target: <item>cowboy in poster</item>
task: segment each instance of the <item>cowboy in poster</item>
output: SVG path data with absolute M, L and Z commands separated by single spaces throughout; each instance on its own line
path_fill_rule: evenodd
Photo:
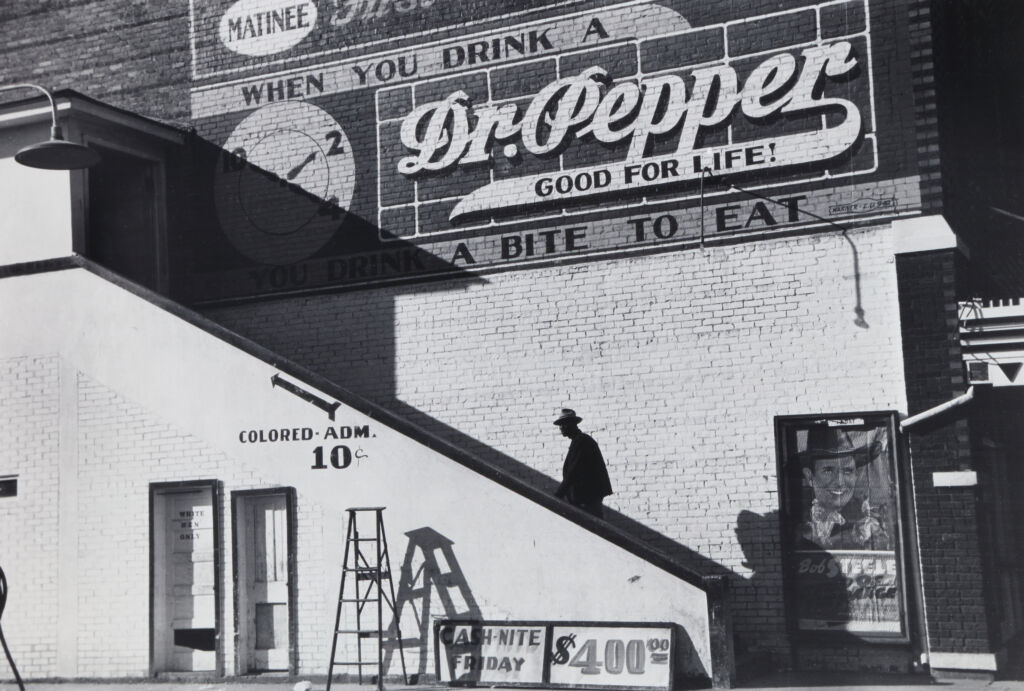
M 855 432 L 829 427 L 812 427 L 808 432 L 807 449 L 803 452 L 801 472 L 812 493 L 812 497 L 799 528 L 798 541 L 807 540 L 824 549 L 892 549 L 892 533 L 886 504 L 872 503 L 870 483 L 863 480 L 858 487 L 858 480 L 866 475 L 862 470 L 871 463 L 880 448 L 880 444 L 859 443 Z
M 792 550 L 789 557 L 796 590 L 798 628 L 805 630 L 829 630 L 868 634 L 897 634 L 901 632 L 900 576 L 897 559 L 896 485 L 889 456 L 890 447 L 881 429 L 823 424 L 811 424 L 796 453 L 791 456 L 791 487 L 796 490 L 792 504 Z

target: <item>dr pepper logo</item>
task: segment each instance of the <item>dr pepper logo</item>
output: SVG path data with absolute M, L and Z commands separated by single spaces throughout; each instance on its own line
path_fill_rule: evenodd
M 823 11 L 806 8 L 792 12 L 814 16 L 806 35 L 777 33 L 742 42 L 745 20 L 627 41 L 623 45 L 565 51 L 510 67 L 485 67 L 443 80 L 448 91 L 417 87 L 404 98 L 407 110 L 380 122 L 381 189 L 415 188 L 414 204 L 420 233 L 467 227 L 561 210 L 572 214 L 610 197 L 619 203 L 695 198 L 700 178 L 709 171 L 768 184 L 795 183 L 877 171 L 876 131 L 870 69 L 870 40 L 865 11 L 857 25 L 834 26 Z M 398 216 L 398 202 L 381 216 Z M 533 84 L 530 91 L 516 90 L 516 85 Z M 787 13 L 764 16 L 774 20 Z

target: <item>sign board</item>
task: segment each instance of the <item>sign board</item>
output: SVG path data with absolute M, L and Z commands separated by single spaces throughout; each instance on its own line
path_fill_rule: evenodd
M 540 684 L 544 677 L 545 652 L 547 648 L 548 632 L 546 625 L 506 623 L 472 623 L 440 622 L 435 631 L 436 638 L 435 645 L 439 653 L 437 674 L 440 681 L 448 683 L 467 682 L 502 685 Z
M 193 229 L 194 263 L 179 283 L 190 299 L 211 301 L 532 267 L 556 262 L 677 249 L 712 240 L 752 238 L 799 229 L 888 219 L 921 211 L 916 165 L 903 153 L 912 119 L 899 111 L 897 75 L 875 69 L 887 57 L 876 47 L 893 45 L 886 7 L 871 8 L 866 0 L 792 1 L 785 9 L 748 16 L 738 3 L 684 3 L 678 0 L 555 4 L 508 14 L 500 4 L 474 3 L 461 22 L 452 0 L 304 3 L 240 0 L 205 3 L 193 10 L 198 62 L 203 76 L 192 89 L 191 115 L 201 136 L 211 144 L 209 202 L 219 227 Z M 708 178 L 711 173 L 770 199 L 748 195 Z M 378 28 L 361 37 L 348 33 L 360 21 Z
M 552 640 L 550 682 L 551 686 L 614 687 L 668 689 L 672 687 L 672 658 L 673 640 L 671 628 L 618 626 L 608 625 L 561 625 L 552 627 Z
M 671 689 L 674 669 L 674 632 L 671 624 L 641 624 L 453 621 L 443 620 L 435 624 L 435 642 L 437 677 L 440 682 L 456 685 L 540 686 L 551 688 L 600 688 Z

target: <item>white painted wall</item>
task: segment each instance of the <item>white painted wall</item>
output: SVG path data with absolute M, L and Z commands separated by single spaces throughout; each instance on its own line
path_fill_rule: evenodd
M 12 158 L 0 158 L 0 188 L 4 193 L 0 198 L 0 266 L 70 255 L 72 251 L 70 172 L 33 169 L 19 164 Z
M 607 457 L 614 493 L 606 503 L 624 530 L 636 525 L 733 572 L 731 604 L 740 645 L 788 656 L 774 425 L 775 416 L 907 409 L 895 255 L 898 232 L 884 224 L 850 230 L 846 237 L 837 230 L 651 255 L 481 275 L 477 281 L 456 280 L 429 284 L 429 289 L 398 287 L 253 302 L 210 310 L 211 317 L 259 342 L 461 444 L 471 444 L 493 462 L 558 480 L 566 443 L 550 422 L 561 404 L 575 408 Z M 858 289 L 868 328 L 855 325 Z
M 109 454 L 81 451 L 92 447 L 76 439 L 81 485 L 88 485 L 86 474 L 109 480 L 125 498 L 107 508 L 87 504 L 112 520 L 97 519 L 102 540 L 80 533 L 79 552 L 93 560 L 116 559 L 118 588 L 110 588 L 110 576 L 83 568 L 79 590 L 91 600 L 108 598 L 121 604 L 108 611 L 127 620 L 102 629 L 108 641 L 78 640 L 79 647 L 135 650 L 135 656 L 104 672 L 103 662 L 78 658 L 79 674 L 106 676 L 144 672 L 147 662 L 138 643 L 138 606 L 148 598 L 148 575 L 142 567 L 148 548 L 145 526 L 139 525 L 149 482 L 181 478 L 191 467 L 194 479 L 221 478 L 226 494 L 234 489 L 283 485 L 296 487 L 300 511 L 299 590 L 300 610 L 300 669 L 306 673 L 322 673 L 329 649 L 345 531 L 344 508 L 355 506 L 384 506 L 392 562 L 397 571 L 408 546 L 406 533 L 427 527 L 451 541 L 462 580 L 485 619 L 523 619 L 674 622 L 680 624 L 693 642 L 695 671 L 711 672 L 705 593 L 552 512 L 344 405 L 337 412 L 334 425 L 368 426 L 373 436 L 367 439 L 251 444 L 239 442 L 239 432 L 254 429 L 309 427 L 319 434 L 332 424 L 325 412 L 270 383 L 277 370 L 84 270 L 67 270 L 0 280 L 0 314 L 19 328 L 0 331 L 0 360 L 44 354 L 55 355 L 92 388 L 79 391 L 79 405 L 86 409 L 95 386 L 109 390 L 117 402 L 94 407 L 106 416 L 101 426 L 83 416 L 79 423 L 109 437 Z M 348 443 L 363 456 L 346 469 L 312 470 L 314 447 L 322 445 L 327 456 L 334 443 Z M 16 641 L 29 622 L 5 617 L 5 631 Z M 224 620 L 232 620 L 229 576 Z M 115 519 L 119 504 L 130 505 L 123 523 Z M 0 543 L 26 539 L 13 530 Z M 96 615 L 82 614 L 82 632 Z M 153 430 L 137 430 L 144 416 Z M 165 468 L 175 467 L 174 475 L 160 475 Z M 134 460 L 117 465 L 117 455 Z M 227 651 L 228 673 L 234 657 Z M 31 516 L 19 516 L 29 526 Z

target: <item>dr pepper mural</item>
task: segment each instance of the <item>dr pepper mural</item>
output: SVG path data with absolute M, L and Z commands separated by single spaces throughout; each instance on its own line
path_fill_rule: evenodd
M 861 0 L 813 4 L 794 0 L 758 16 L 734 3 L 667 2 L 518 4 L 511 13 L 504 4 L 397 1 L 276 4 L 243 0 L 195 4 L 193 111 L 199 134 L 212 144 L 209 187 L 219 227 L 198 229 L 207 250 L 185 280 L 199 301 L 531 267 L 553 262 L 692 248 L 710 242 L 741 242 L 771 234 L 877 221 L 920 210 L 917 179 L 899 146 L 911 123 L 889 109 L 891 84 L 877 81 L 873 32 L 884 32 L 886 19 Z M 768 199 L 738 191 L 734 184 Z

